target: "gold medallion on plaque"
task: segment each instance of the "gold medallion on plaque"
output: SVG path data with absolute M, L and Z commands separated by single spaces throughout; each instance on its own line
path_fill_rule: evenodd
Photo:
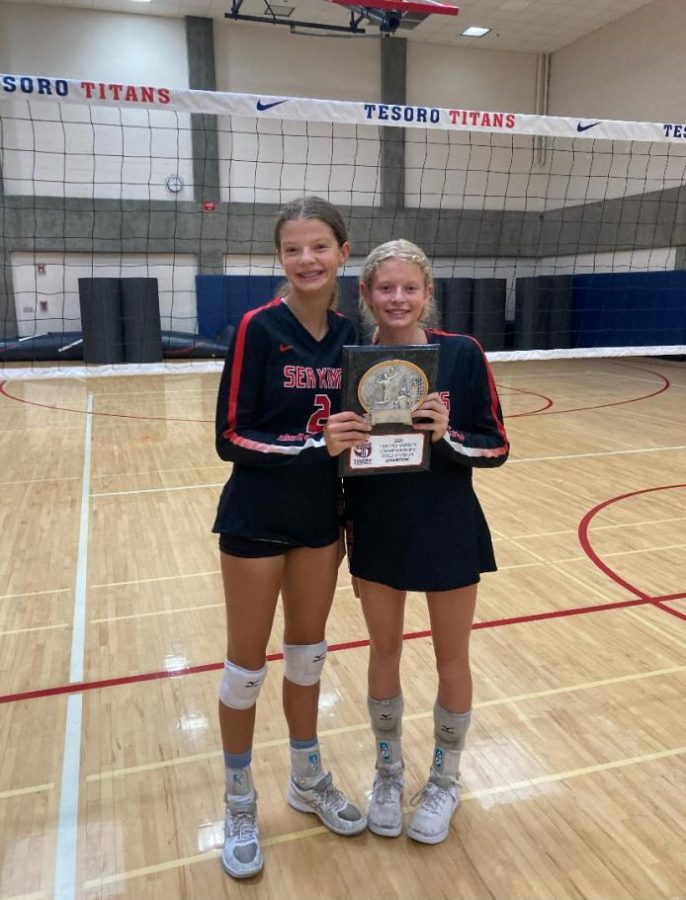
M 424 401 L 429 391 L 429 380 L 422 368 L 411 362 L 400 359 L 391 359 L 371 366 L 360 378 L 357 391 L 359 403 L 370 416 L 372 426 L 379 424 L 391 423 L 412 424 L 412 414 Z

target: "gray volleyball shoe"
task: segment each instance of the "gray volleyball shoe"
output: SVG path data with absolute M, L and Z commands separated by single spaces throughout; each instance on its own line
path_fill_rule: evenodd
M 249 769 L 231 770 L 227 773 L 226 809 L 225 818 L 225 836 L 221 859 L 224 870 L 235 879 L 249 878 L 258 874 L 263 869 L 263 857 L 260 845 L 260 834 L 257 815 L 257 793 L 254 787 Z
M 313 787 L 307 788 L 299 786 L 292 777 L 288 786 L 287 800 L 290 806 L 298 811 L 312 813 L 318 816 L 324 825 L 336 834 L 347 836 L 359 834 L 367 828 L 367 820 L 363 813 L 339 790 L 333 786 L 331 773 L 326 773 Z
M 377 769 L 370 798 L 367 817 L 369 830 L 378 835 L 388 837 L 397 837 L 402 833 L 403 824 L 402 800 L 404 785 L 404 765 L 402 761 L 386 766 L 382 766 Z
M 447 838 L 452 817 L 459 805 L 461 785 L 458 778 L 432 775 L 426 784 L 415 796 L 411 802 L 416 808 L 408 826 L 407 833 L 409 837 L 418 842 L 430 844 L 440 843 Z

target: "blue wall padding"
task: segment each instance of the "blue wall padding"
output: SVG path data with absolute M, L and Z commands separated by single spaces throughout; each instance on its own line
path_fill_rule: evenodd
M 572 331 L 574 335 L 574 345 L 579 347 L 672 345 L 686 343 L 686 270 L 674 270 L 663 272 L 619 273 L 574 276 L 574 299 L 572 319 Z
M 227 325 L 236 326 L 245 312 L 262 305 L 273 299 L 284 280 L 282 276 L 196 275 L 196 285 L 198 324 L 199 333 L 210 338 L 216 337 Z

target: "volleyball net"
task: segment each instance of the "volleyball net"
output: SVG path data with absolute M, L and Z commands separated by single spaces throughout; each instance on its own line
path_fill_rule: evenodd
M 357 286 L 361 260 L 377 243 L 402 236 L 421 245 L 434 263 L 437 299 L 445 330 L 475 334 L 493 359 L 563 356 L 680 355 L 686 352 L 686 126 L 550 117 L 513 113 L 223 93 L 0 74 L 0 367 L 32 373 L 102 372 L 179 370 L 178 360 L 199 357 L 215 368 L 242 313 L 271 299 L 282 282 L 273 249 L 272 227 L 281 204 L 305 193 L 319 194 L 339 206 L 349 224 L 352 256 L 341 276 L 340 306 L 358 325 Z

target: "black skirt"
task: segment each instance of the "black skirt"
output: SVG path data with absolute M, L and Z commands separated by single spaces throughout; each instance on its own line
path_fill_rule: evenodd
M 471 470 L 454 464 L 434 455 L 429 472 L 350 477 L 345 482 L 346 510 L 349 538 L 349 566 L 352 575 L 400 590 L 421 592 L 453 590 L 479 582 L 481 573 L 496 570 L 492 541 L 486 520 L 472 485 Z

